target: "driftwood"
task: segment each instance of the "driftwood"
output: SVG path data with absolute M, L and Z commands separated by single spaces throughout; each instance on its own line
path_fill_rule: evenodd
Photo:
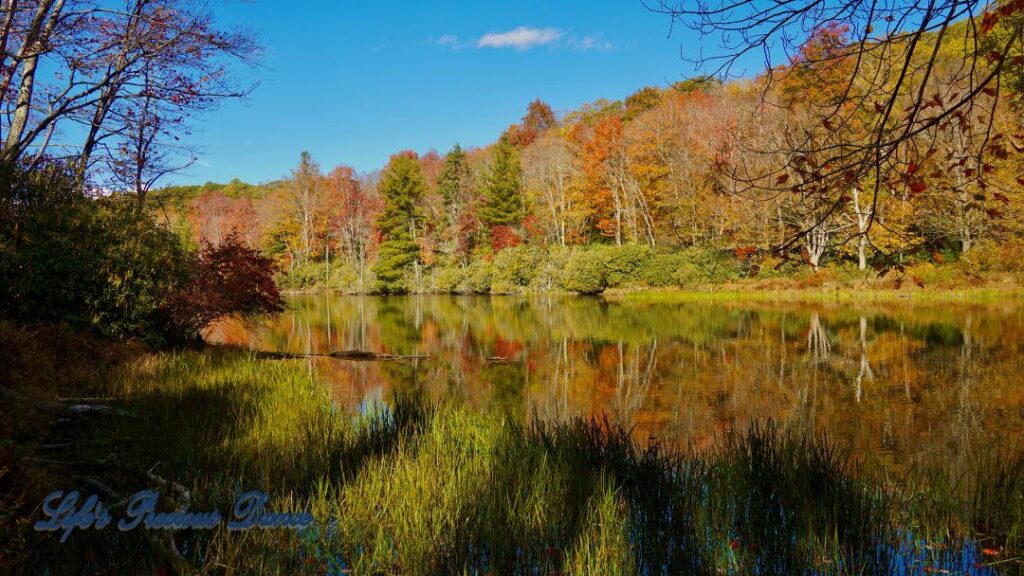
M 397 355 L 358 350 L 346 350 L 323 353 L 293 353 L 283 352 L 261 351 L 256 351 L 256 358 L 263 359 L 283 360 L 292 359 L 303 359 L 313 357 L 323 357 L 355 361 L 387 361 L 410 360 L 429 359 L 428 355 Z
M 85 416 L 92 415 L 125 416 L 138 417 L 135 413 L 95 403 L 96 399 L 91 399 L 87 402 L 75 403 L 75 399 L 68 399 L 58 402 L 35 399 L 0 385 L 0 397 L 25 405 L 42 412 L 58 416 Z

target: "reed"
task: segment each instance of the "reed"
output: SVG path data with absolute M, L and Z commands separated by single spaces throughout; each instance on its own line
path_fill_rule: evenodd
M 854 459 L 836 442 L 782 430 L 770 423 L 722 437 L 712 451 L 676 453 L 655 442 L 637 443 L 628 429 L 609 419 L 522 422 L 493 412 L 474 410 L 453 401 L 432 402 L 412 391 L 401 393 L 379 408 L 359 415 L 336 409 L 303 360 L 265 361 L 239 350 L 215 349 L 144 357 L 110 383 L 108 393 L 123 398 L 119 406 L 145 416 L 76 427 L 76 447 L 68 457 L 74 483 L 93 475 L 124 494 L 147 486 L 134 471 L 149 470 L 192 490 L 192 510 L 228 509 L 239 492 L 258 488 L 272 495 L 273 510 L 312 510 L 317 522 L 308 530 L 178 532 L 175 541 L 198 573 L 319 574 L 565 573 L 586 574 L 909 574 L 937 571 L 1020 574 L 1024 520 L 1024 457 L 1017 451 L 976 459 L 976 468 L 954 472 L 937 467 L 896 477 Z M 38 573 L 152 572 L 168 563 L 159 543 L 140 531 L 124 534 L 110 531 L 76 532 L 64 545 L 39 537 L 24 561 Z

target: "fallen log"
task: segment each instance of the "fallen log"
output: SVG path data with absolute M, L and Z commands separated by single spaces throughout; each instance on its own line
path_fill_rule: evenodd
M 72 404 L 61 402 L 52 402 L 29 397 L 4 386 L 0 385 L 0 397 L 25 405 L 42 412 L 58 416 L 80 416 L 97 415 L 138 417 L 135 413 L 99 404 L 88 403 Z
M 263 351 L 257 351 L 255 354 L 257 359 L 271 359 L 275 360 L 302 359 L 314 357 L 321 357 L 357 361 L 388 361 L 409 360 L 430 359 L 428 355 L 398 355 L 358 350 L 347 350 L 323 353 L 298 353 Z

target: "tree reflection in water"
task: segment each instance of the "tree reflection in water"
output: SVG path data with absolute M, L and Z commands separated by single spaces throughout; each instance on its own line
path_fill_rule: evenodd
M 256 327 L 224 325 L 211 335 L 212 340 L 266 350 L 308 352 L 357 349 L 396 354 L 425 354 L 432 358 L 414 363 L 360 362 L 321 358 L 309 360 L 311 368 L 340 404 L 354 408 L 375 395 L 387 399 L 397 388 L 417 388 L 436 398 L 449 397 L 484 410 L 498 410 L 517 418 L 561 419 L 571 415 L 608 415 L 632 427 L 641 440 L 653 436 L 680 447 L 707 448 L 720 433 L 770 418 L 786 429 L 823 432 L 849 444 L 855 453 L 898 464 L 933 458 L 958 459 L 983 443 L 1014 441 L 1024 425 L 1024 386 L 1021 382 L 1024 337 L 1021 309 L 1014 305 L 950 306 L 783 304 L 747 303 L 705 304 L 612 303 L 599 298 L 414 296 L 401 298 L 308 296 L 291 298 L 291 310 L 275 322 Z

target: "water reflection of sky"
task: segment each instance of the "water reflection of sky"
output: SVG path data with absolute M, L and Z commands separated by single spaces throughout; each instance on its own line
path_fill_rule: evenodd
M 1024 385 L 1021 381 L 1024 337 L 1021 309 L 1013 305 L 966 306 L 739 304 L 664 305 L 608 302 L 598 298 L 422 297 L 388 298 L 334 296 L 291 298 L 291 311 L 261 327 L 224 326 L 212 338 L 258 349 L 309 353 L 351 349 L 431 356 L 419 363 L 363 362 L 317 358 L 310 364 L 338 404 L 361 411 L 388 400 L 395 386 L 413 386 L 487 410 L 500 410 L 524 419 L 535 413 L 545 418 L 606 414 L 632 425 L 640 437 L 656 436 L 681 447 L 706 447 L 720 434 L 770 417 L 786 428 L 827 432 L 847 442 L 857 453 L 900 464 L 926 459 L 963 459 L 977 446 L 1017 441 L 1024 426 Z

